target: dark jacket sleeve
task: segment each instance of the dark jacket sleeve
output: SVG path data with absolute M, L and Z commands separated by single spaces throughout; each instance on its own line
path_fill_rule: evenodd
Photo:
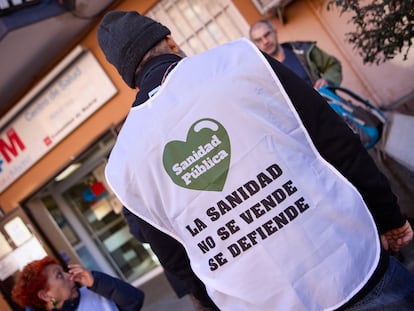
M 401 227 L 405 221 L 405 217 L 401 214 L 396 197 L 392 192 L 388 181 L 378 168 L 373 160 L 362 145 L 357 135 L 353 133 L 343 120 L 337 115 L 317 92 L 293 74 L 284 66 L 266 54 L 266 58 L 279 78 L 298 113 L 314 144 L 324 159 L 330 163 L 346 178 L 354 185 L 361 194 L 374 218 L 380 232 L 383 233 L 391 229 Z
M 123 208 L 123 214 L 127 221 L 132 235 L 137 238 L 142 242 L 146 242 L 150 244 L 151 248 L 159 260 L 173 288 L 179 297 L 182 290 L 186 293 L 192 293 L 203 306 L 216 310 L 218 309 L 207 293 L 204 283 L 196 276 L 191 267 L 190 262 L 184 247 L 178 241 L 149 224 L 125 208 Z
M 170 271 L 174 271 L 176 275 L 184 274 L 189 268 L 189 260 L 186 254 L 184 247 L 177 241 L 175 239 L 152 226 L 125 208 L 123 208 L 123 214 L 126 219 L 130 229 L 131 234 L 136 238 L 142 242 L 149 243 L 153 251 L 158 258 L 163 268 Z
M 94 284 L 89 289 L 102 296 L 108 299 L 113 301 L 117 306 L 120 311 L 136 311 L 141 309 L 144 301 L 144 292 L 137 288 L 117 278 L 115 278 L 104 273 L 96 271 L 92 271 L 94 279 Z

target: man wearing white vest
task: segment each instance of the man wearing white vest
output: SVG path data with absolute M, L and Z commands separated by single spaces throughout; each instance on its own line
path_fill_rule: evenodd
M 247 39 L 236 40 L 192 57 L 182 57 L 179 49 L 166 27 L 136 12 L 111 11 L 105 15 L 98 29 L 98 41 L 108 61 L 114 65 L 126 83 L 139 91 L 110 156 L 106 170 L 107 180 L 122 203 L 133 213 L 151 225 L 178 240 L 186 249 L 193 271 L 204 283 L 211 298 L 221 310 L 249 311 L 294 310 L 414 310 L 414 276 L 385 251 L 389 249 L 398 250 L 409 242 L 413 235 L 411 227 L 401 213 L 387 181 L 360 143 L 359 139 L 312 88 L 270 56 L 261 52 Z

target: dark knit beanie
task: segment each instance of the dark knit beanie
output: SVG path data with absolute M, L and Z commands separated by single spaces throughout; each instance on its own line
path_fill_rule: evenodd
M 133 11 L 129 12 L 117 11 L 111 11 L 104 15 L 98 29 L 98 42 L 108 61 L 115 66 L 121 76 L 129 87 L 135 88 L 135 71 L 145 54 L 154 46 L 171 33 L 168 28 L 150 18 Z

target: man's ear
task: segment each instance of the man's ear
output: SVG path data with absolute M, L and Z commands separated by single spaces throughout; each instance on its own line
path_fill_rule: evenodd
M 167 35 L 165 39 L 166 40 L 169 47 L 172 51 L 172 52 L 176 54 L 180 54 L 181 52 L 181 50 L 178 45 L 172 37 L 171 35 Z
M 49 296 L 46 292 L 46 291 L 42 289 L 43 290 L 38 291 L 37 295 L 39 299 L 44 300 L 42 301 L 48 302 L 50 301 L 50 297 Z

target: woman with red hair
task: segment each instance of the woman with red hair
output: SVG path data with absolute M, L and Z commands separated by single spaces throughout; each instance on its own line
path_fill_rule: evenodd
M 77 264 L 69 265 L 67 273 L 60 264 L 53 258 L 48 256 L 42 259 L 34 261 L 26 265 L 17 280 L 12 292 L 12 296 L 14 301 L 24 308 L 30 308 L 37 311 L 44 310 L 81 311 L 91 310 L 120 311 L 132 311 L 140 310 L 142 306 L 144 298 L 144 292 L 121 280 L 100 272 L 94 271 L 90 271 Z

